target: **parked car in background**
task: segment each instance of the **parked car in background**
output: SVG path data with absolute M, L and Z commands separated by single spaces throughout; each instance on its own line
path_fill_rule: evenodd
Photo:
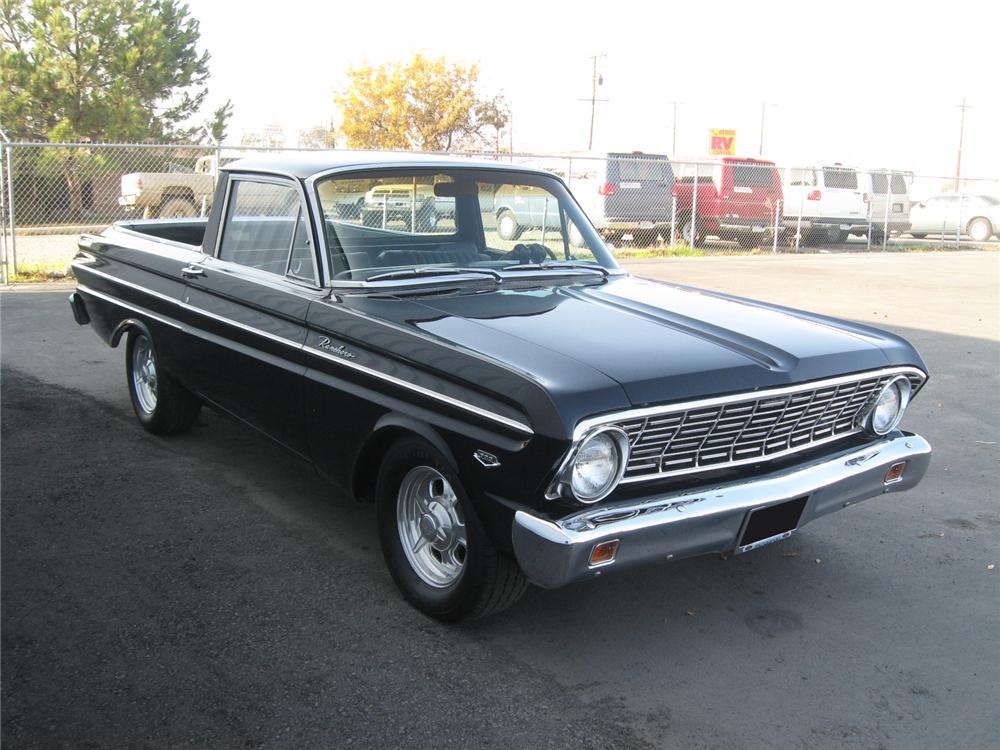
M 694 237 L 699 242 L 707 235 L 713 235 L 725 240 L 734 240 L 744 247 L 756 247 L 765 243 L 776 222 L 781 227 L 783 194 L 781 177 L 773 162 L 757 159 L 734 157 L 719 157 L 688 162 L 673 161 L 677 179 L 673 191 L 677 198 L 677 219 L 680 237 L 690 243 Z
M 622 270 L 561 179 L 542 170 L 429 156 L 319 154 L 245 159 L 223 168 L 209 218 L 118 222 L 100 234 L 83 236 L 73 267 L 78 284 L 69 301 L 74 318 L 113 347 L 124 341 L 128 393 L 139 424 L 153 434 L 190 430 L 204 404 L 234 416 L 280 443 L 349 495 L 372 502 L 385 563 L 404 597 L 421 611 L 449 622 L 498 611 L 518 599 L 529 581 L 551 589 L 639 565 L 713 553 L 739 554 L 788 539 L 807 523 L 867 499 L 915 487 L 929 466 L 931 447 L 922 437 L 898 428 L 908 404 L 926 383 L 927 371 L 917 351 L 901 337 L 869 326 L 705 290 L 635 278 Z M 373 228 L 360 218 L 336 218 L 342 196 L 417 181 L 454 206 L 454 225 Z M 558 223 L 540 241 L 506 241 L 497 232 L 491 199 L 524 188 L 557 206 Z M 765 205 L 781 187 L 768 163 L 736 161 L 721 168 L 719 200 L 736 195 Z M 743 220 L 758 204 L 729 201 L 718 218 Z
M 612 242 L 631 241 L 641 245 L 650 244 L 659 235 L 669 237 L 672 215 L 672 189 L 676 181 L 669 157 L 662 154 L 651 154 L 636 151 L 574 155 L 570 180 L 575 195 L 592 223 L 606 239 Z
M 912 179 L 912 173 L 885 169 L 874 169 L 867 172 L 868 182 L 868 191 L 871 197 L 870 209 L 871 221 L 871 239 L 873 243 L 882 242 L 887 229 L 889 235 L 910 230 L 910 212 L 909 185 Z
M 921 239 L 929 235 L 964 235 L 977 242 L 984 242 L 996 234 L 1000 240 L 1000 198 L 991 195 L 975 194 L 961 195 L 952 193 L 936 195 L 919 202 L 912 204 L 910 212 L 910 233 L 913 237 Z
M 214 154 L 198 158 L 193 172 L 178 171 L 164 172 L 136 172 L 123 175 L 121 179 L 121 194 L 117 202 L 127 210 L 141 212 L 144 218 L 186 218 L 198 216 L 209 210 L 214 192 L 218 165 Z
M 867 232 L 870 196 L 864 189 L 864 180 L 854 168 L 835 164 L 826 166 L 808 167 L 791 167 L 783 170 L 784 224 L 790 236 L 801 230 L 802 240 L 811 243 L 844 243 L 851 232 Z
M 452 219 L 454 215 L 454 199 L 435 197 L 433 184 L 427 181 L 430 177 L 415 177 L 412 184 L 389 182 L 375 186 L 365 192 L 360 210 L 360 215 L 365 226 L 387 228 L 399 227 L 408 232 L 413 226 L 426 231 L 434 230 L 442 219 Z

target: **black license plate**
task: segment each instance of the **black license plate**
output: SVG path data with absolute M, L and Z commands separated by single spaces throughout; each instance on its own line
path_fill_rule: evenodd
M 789 537 L 797 527 L 808 497 L 802 497 L 751 511 L 737 545 L 736 554 L 743 553 Z

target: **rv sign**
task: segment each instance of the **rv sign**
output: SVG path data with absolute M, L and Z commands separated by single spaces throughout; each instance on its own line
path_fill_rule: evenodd
M 712 155 L 735 155 L 736 131 L 728 129 L 717 129 L 713 128 L 710 132 L 710 149 L 709 153 Z

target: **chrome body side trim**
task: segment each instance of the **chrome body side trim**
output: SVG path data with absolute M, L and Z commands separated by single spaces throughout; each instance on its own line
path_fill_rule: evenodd
M 148 309 L 125 302 L 119 299 L 95 290 L 83 284 L 77 284 L 77 291 L 90 295 L 150 318 L 169 326 L 180 329 L 183 327 L 177 323 L 150 311 Z
M 896 432 L 883 440 L 766 476 L 593 507 L 555 521 L 521 510 L 516 513 L 511 534 L 517 561 L 531 581 L 551 589 L 600 574 L 589 566 L 589 555 L 595 544 L 616 539 L 620 541 L 614 563 L 601 571 L 704 554 L 734 551 L 749 511 L 801 497 L 808 498 L 798 526 L 879 494 L 906 491 L 919 483 L 928 468 L 932 449 L 927 440 L 917 435 Z M 887 468 L 904 460 L 908 464 L 900 481 L 885 483 Z
M 151 290 L 74 261 L 73 266 L 174 304 L 179 307 L 306 353 L 357 371 L 420 395 L 462 410 L 527 435 L 534 435 L 533 429 L 527 424 L 388 374 L 312 347 L 276 335 L 188 304 L 180 300 Z M 83 284 L 78 284 L 77 290 L 139 313 L 176 328 L 184 327 L 160 315 L 105 293 L 98 292 Z

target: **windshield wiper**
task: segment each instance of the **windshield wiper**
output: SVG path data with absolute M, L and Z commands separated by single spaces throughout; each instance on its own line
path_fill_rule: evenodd
M 548 262 L 546 263 L 528 263 L 520 264 L 504 267 L 502 271 L 524 271 L 547 270 L 586 270 L 599 273 L 607 279 L 609 271 L 602 266 L 593 264 L 574 262 Z
M 497 282 L 502 283 L 502 275 L 495 270 L 480 268 L 446 267 L 441 268 L 431 267 L 416 267 L 403 269 L 376 274 L 365 279 L 365 282 L 405 279 L 441 276 L 473 274 L 478 274 L 488 276 Z

